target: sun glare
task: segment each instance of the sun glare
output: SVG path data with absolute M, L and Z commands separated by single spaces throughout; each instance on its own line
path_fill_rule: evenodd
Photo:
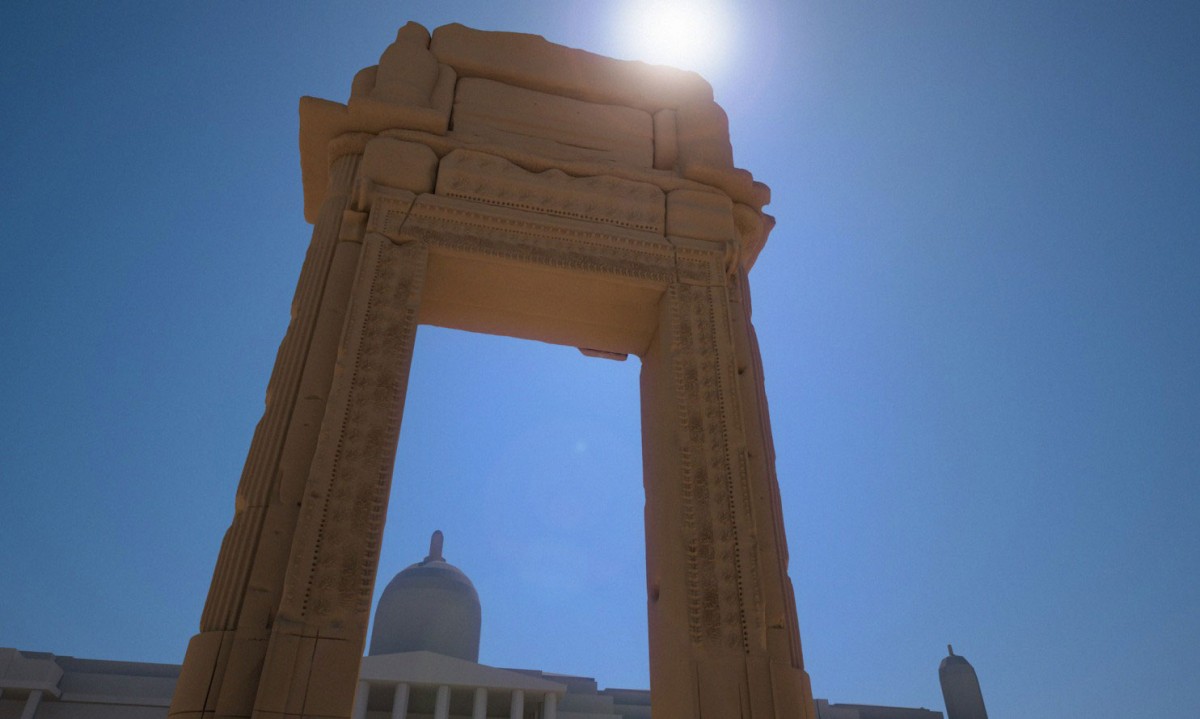
M 719 0 L 633 0 L 627 4 L 620 20 L 624 51 L 630 58 L 697 71 L 709 78 L 720 71 L 727 60 L 731 30 L 731 14 L 724 3 Z

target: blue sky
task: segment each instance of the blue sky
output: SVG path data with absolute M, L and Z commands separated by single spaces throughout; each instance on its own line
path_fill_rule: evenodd
M 730 4 L 722 55 L 696 59 L 730 116 L 737 162 L 772 187 L 778 225 L 751 276 L 806 658 L 816 694 L 837 701 L 943 708 L 935 671 L 949 641 L 977 667 L 991 717 L 1109 716 L 1117 705 L 1156 717 L 1200 714 L 1200 44 L 1200 6 L 1194 3 L 840 2 Z M 405 20 L 539 33 L 554 41 L 624 58 L 622 2 L 512 3 L 7 3 L 0 11 L 0 217 L 4 251 L 0 276 L 0 645 L 79 656 L 177 662 L 196 625 L 310 231 L 302 219 L 296 108 L 301 94 L 345 101 L 354 72 L 374 62 Z M 424 553 L 433 528 L 446 531 L 446 556 L 473 577 L 484 603 L 483 662 L 585 674 L 608 686 L 647 686 L 636 358 L 623 364 L 586 358 L 572 349 L 422 327 L 412 376 L 378 585 Z

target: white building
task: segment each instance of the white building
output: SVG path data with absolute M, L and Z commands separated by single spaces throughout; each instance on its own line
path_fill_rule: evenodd
M 468 576 L 442 558 L 442 535 L 435 531 L 427 558 L 399 572 L 385 589 L 377 607 L 368 656 L 362 660 L 353 719 L 650 719 L 650 691 L 631 689 L 600 689 L 594 679 L 532 670 L 496 668 L 478 663 L 481 609 L 477 593 Z M 180 669 L 179 665 L 85 659 L 0 647 L 0 719 L 165 719 Z M 922 709 L 836 704 L 817 699 L 818 719 L 942 719 L 942 713 Z

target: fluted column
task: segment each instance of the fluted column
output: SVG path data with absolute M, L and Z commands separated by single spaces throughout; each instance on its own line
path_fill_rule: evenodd
M 291 322 L 280 345 L 267 390 L 264 415 L 256 427 L 238 488 L 233 520 L 223 540 L 200 624 L 200 632 L 190 641 L 169 713 L 170 717 L 250 716 L 273 614 L 282 590 L 283 577 L 297 515 L 298 502 L 324 409 L 346 306 L 357 263 L 359 243 L 338 242 L 344 214 L 360 157 L 350 154 L 333 161 L 328 192 L 313 231 L 292 304 Z

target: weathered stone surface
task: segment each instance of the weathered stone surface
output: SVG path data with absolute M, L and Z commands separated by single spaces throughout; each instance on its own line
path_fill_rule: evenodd
M 425 195 L 416 202 L 402 232 L 401 241 L 427 243 L 431 251 L 430 270 L 420 317 L 422 323 L 626 354 L 638 354 L 649 344 L 656 322 L 656 305 L 666 287 L 676 278 L 672 246 L 658 234 L 504 208 L 494 208 L 452 198 Z
M 294 316 L 269 385 L 267 410 L 252 444 L 232 523 L 222 548 L 199 633 L 190 644 L 171 715 L 177 717 L 349 717 L 363 645 L 416 326 L 422 323 L 581 347 L 592 357 L 641 356 L 651 677 L 656 715 L 681 718 L 812 719 L 811 694 L 803 667 L 758 349 L 752 325 L 747 275 L 774 221 L 760 209 L 770 198 L 768 188 L 734 167 L 726 117 L 697 75 L 598 57 L 526 35 L 480 32 L 453 25 L 429 33 L 409 23 L 375 66 L 355 76 L 348 106 L 305 97 L 301 103 L 301 149 L 306 215 L 318 222 L 297 291 Z
M 306 97 L 301 99 L 301 160 L 304 182 L 306 219 L 315 221 L 327 181 L 328 146 L 344 133 L 405 130 L 442 136 L 448 132 L 452 107 L 463 86 L 472 97 L 481 85 L 457 80 L 484 80 L 515 89 L 514 102 L 465 102 L 463 136 L 455 144 L 430 138 L 429 145 L 443 155 L 448 146 L 483 145 L 477 149 L 503 155 L 496 149 L 515 139 L 522 147 L 518 152 L 540 154 L 565 162 L 637 157 L 636 167 L 671 170 L 675 176 L 719 188 L 734 200 L 759 210 L 769 202 L 769 190 L 747 172 L 734 167 L 725 114 L 712 100 L 711 87 L 698 75 L 669 68 L 616 60 L 561 46 L 534 35 L 475 31 L 457 24 L 438 28 L 426 49 L 426 30 L 409 22 L 381 59 L 381 64 L 364 69 L 354 77 L 349 105 Z M 595 123 L 594 118 L 632 117 L 631 109 L 652 115 L 649 134 L 640 129 L 625 139 L 650 137 L 649 155 L 641 138 L 633 145 L 606 135 L 611 123 Z M 582 116 L 571 108 L 589 107 L 579 127 L 561 124 L 552 116 Z M 547 108 L 532 108 L 528 99 L 537 97 Z M 431 57 L 440 63 L 434 78 Z M 583 102 L 573 106 L 567 100 Z
M 694 101 L 711 101 L 713 97 L 710 84 L 696 73 L 631 61 L 622 61 L 554 44 L 537 35 L 517 33 L 478 31 L 456 23 L 435 29 L 430 49 L 440 61 L 452 66 L 463 76 L 487 78 L 513 85 L 596 103 L 624 105 L 652 112 Z
M 547 157 L 569 159 L 595 159 L 641 167 L 653 167 L 654 136 L 652 116 L 645 111 L 627 107 L 586 102 L 479 78 L 463 78 L 458 82 L 453 111 L 454 133 L 473 143 L 486 142 L 527 147 Z
M 382 54 L 369 93 L 371 98 L 384 102 L 411 105 L 428 105 L 439 75 L 439 64 L 428 48 L 430 37 L 426 29 L 416 23 L 409 22 L 398 31 L 396 40 Z
M 377 137 L 368 142 L 365 148 L 360 169 L 360 177 L 376 184 L 417 193 L 432 192 L 436 183 L 439 159 L 436 154 L 426 145 L 383 137 Z
M 297 496 L 303 492 L 332 374 L 333 362 L 358 253 L 346 251 L 339 239 L 341 220 L 359 163 L 358 156 L 347 156 L 331 163 L 329 195 L 314 231 L 292 304 L 292 320 L 280 346 L 266 394 L 266 408 L 255 431 L 237 492 L 234 517 L 222 543 L 200 625 L 201 633 L 190 642 L 171 711 L 172 715 L 226 708 L 229 715 L 251 712 L 270 622 L 279 604 L 286 559 L 291 549 L 298 507 Z
M 437 195 L 452 197 L 592 222 L 598 222 L 661 234 L 665 231 L 664 194 L 657 186 L 608 176 L 572 177 L 559 170 L 553 169 L 538 173 L 531 173 L 500 157 L 467 150 L 455 150 L 442 159 L 438 178 Z
M 675 170 L 678 154 L 678 142 L 675 110 L 670 109 L 664 109 L 653 114 L 654 130 L 654 168 L 664 170 Z
M 667 235 L 685 237 L 723 243 L 737 241 L 732 201 L 725 193 L 676 190 L 667 195 Z

